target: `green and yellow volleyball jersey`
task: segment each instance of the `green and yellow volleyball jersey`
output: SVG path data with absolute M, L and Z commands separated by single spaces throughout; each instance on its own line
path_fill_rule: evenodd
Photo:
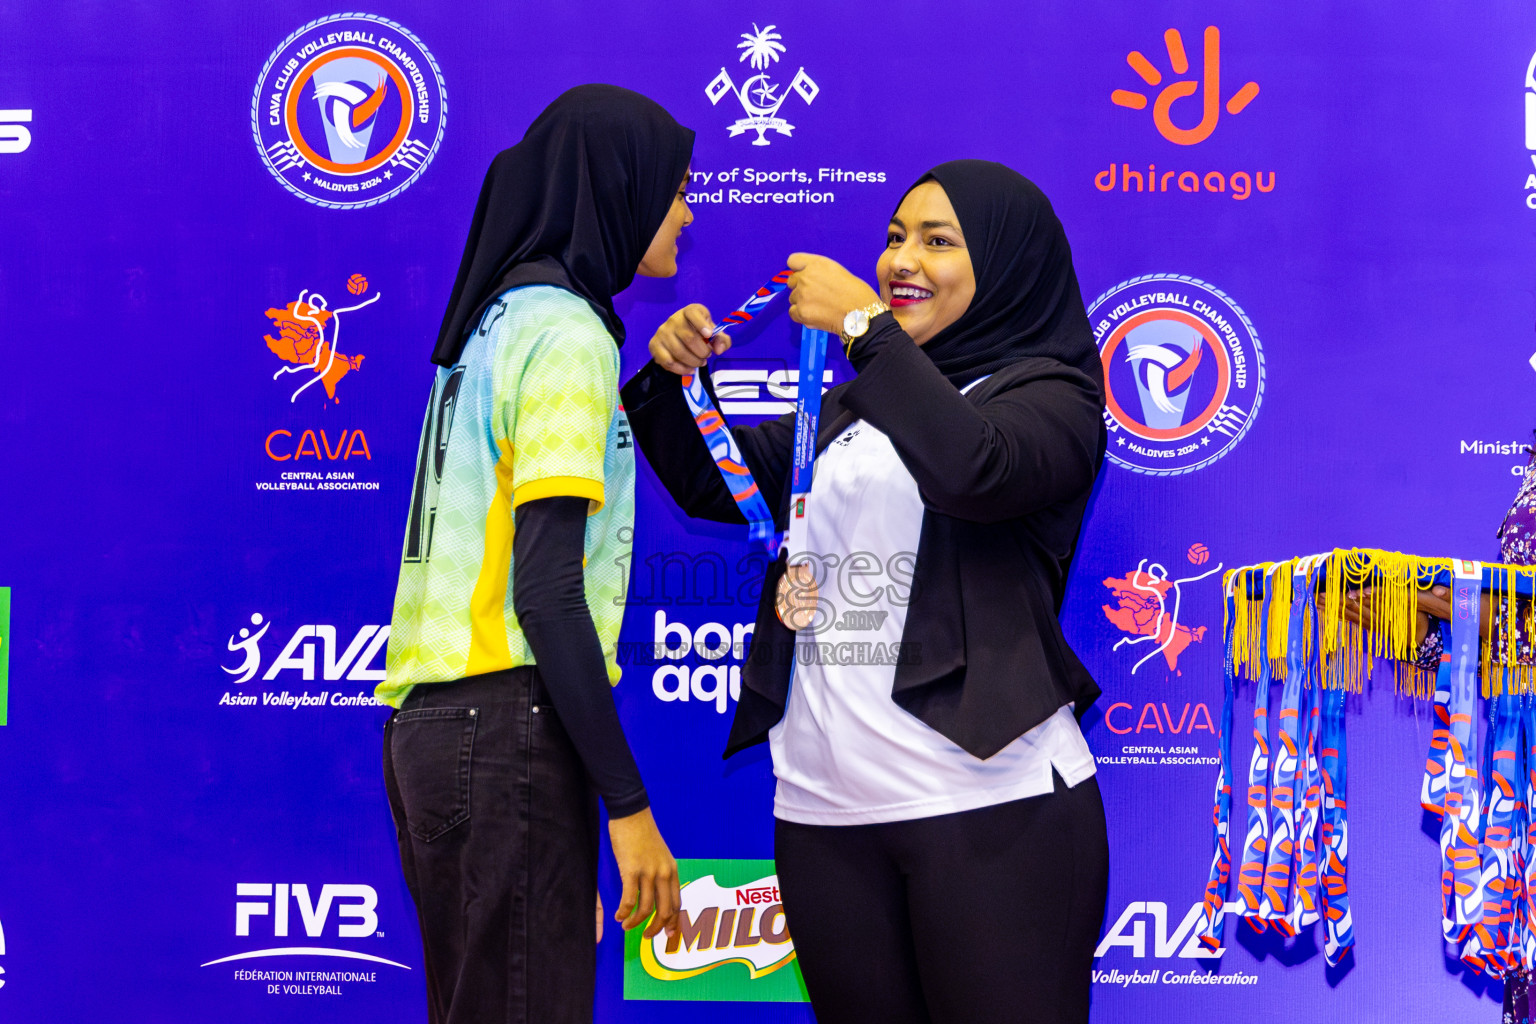
M 588 498 L 584 570 L 587 602 L 606 658 L 610 683 L 620 680 L 616 654 L 633 531 L 635 458 L 629 426 L 618 395 L 619 353 L 611 336 L 585 299 L 553 286 L 528 286 L 505 291 L 486 312 L 454 367 L 438 369 L 423 426 L 388 647 L 386 680 L 377 687 L 375 696 L 397 708 L 414 685 L 451 681 L 535 662 L 512 609 L 513 510 L 524 502 L 558 495 Z

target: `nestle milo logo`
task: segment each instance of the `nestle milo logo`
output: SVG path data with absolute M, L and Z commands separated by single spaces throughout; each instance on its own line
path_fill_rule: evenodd
M 682 903 L 676 935 L 663 933 L 645 941 L 637 928 L 626 937 L 624 994 L 627 999 L 734 1001 L 805 1001 L 806 997 L 795 960 L 795 952 L 772 861 L 693 861 L 679 861 Z

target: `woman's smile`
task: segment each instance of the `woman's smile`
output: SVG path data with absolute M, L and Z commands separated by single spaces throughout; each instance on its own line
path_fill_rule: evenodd
M 891 299 L 890 304 L 893 308 L 897 308 L 909 306 L 929 300 L 933 297 L 934 291 L 912 284 L 892 282 L 890 286 Z

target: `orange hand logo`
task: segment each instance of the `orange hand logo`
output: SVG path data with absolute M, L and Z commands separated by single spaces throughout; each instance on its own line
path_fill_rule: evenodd
M 1215 26 L 1209 26 L 1204 33 L 1203 75 L 1201 80 L 1180 80 L 1171 82 L 1158 94 L 1153 106 L 1154 123 L 1165 138 L 1179 145 L 1194 145 L 1206 139 L 1215 128 L 1220 114 L 1220 32 Z M 1197 91 L 1201 92 L 1202 118 L 1194 128 L 1178 128 L 1171 120 L 1171 107 L 1177 100 L 1194 95 Z M 1172 72 L 1179 76 L 1187 73 L 1191 67 L 1178 29 L 1169 29 L 1163 34 Z M 1141 52 L 1132 50 L 1127 56 L 1127 63 L 1150 87 L 1162 83 L 1162 74 Z M 1226 104 L 1227 113 L 1234 115 L 1242 111 L 1259 93 L 1258 83 L 1250 81 L 1233 94 Z M 1117 89 L 1110 94 L 1112 103 L 1135 110 L 1145 109 L 1148 98 L 1142 93 Z

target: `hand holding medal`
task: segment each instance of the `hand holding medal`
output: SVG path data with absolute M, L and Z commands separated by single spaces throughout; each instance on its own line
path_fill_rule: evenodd
M 650 342 L 650 353 L 658 365 L 681 376 L 686 401 L 722 477 L 746 519 L 751 539 L 765 544 L 771 551 L 804 552 L 806 518 L 813 472 L 828 330 L 837 330 L 846 312 L 872 301 L 875 291 L 833 260 L 799 252 L 790 258 L 789 270 L 780 272 L 716 325 L 707 308 L 696 303 L 676 312 L 660 327 Z M 696 371 L 712 356 L 728 350 L 731 341 L 723 333 L 728 327 L 752 321 L 777 295 L 787 289 L 791 291 L 791 318 L 803 325 L 798 382 L 816 382 L 816 386 L 797 388 L 789 531 L 781 540 L 775 533 L 772 515 L 734 440 Z M 797 631 L 813 623 L 818 602 L 815 577 L 808 562 L 789 564 L 776 592 L 776 611 L 783 624 Z

